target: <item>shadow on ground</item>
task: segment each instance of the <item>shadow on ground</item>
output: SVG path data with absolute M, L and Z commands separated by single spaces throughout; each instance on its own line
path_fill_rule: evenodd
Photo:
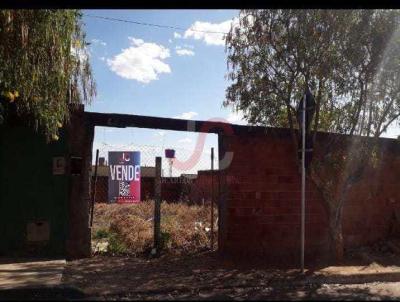
M 386 267 L 382 273 L 374 263 L 359 267 L 354 266 L 343 267 L 344 272 L 339 274 L 334 270 L 317 269 L 308 271 L 305 275 L 300 274 L 298 269 L 274 269 L 262 267 L 253 268 L 220 261 L 215 253 L 204 252 L 184 257 L 164 257 L 156 259 L 150 259 L 123 257 L 111 257 L 97 256 L 92 258 L 69 262 L 64 273 L 63 279 L 64 283 L 84 290 L 85 294 L 91 297 L 98 297 L 110 300 L 123 299 L 158 300 L 162 299 L 175 300 L 195 299 L 200 300 L 230 300 L 235 299 L 258 300 L 265 299 L 272 300 L 331 299 L 335 300 L 340 299 L 356 300 L 363 299 L 400 299 L 400 267 Z
M 68 301 L 78 299 L 84 299 L 85 297 L 84 293 L 80 290 L 72 287 L 58 286 L 54 287 L 48 287 L 30 288 L 10 289 L 4 290 L 0 290 L 0 300 L 19 300 L 17 301 L 26 300 L 62 300 Z

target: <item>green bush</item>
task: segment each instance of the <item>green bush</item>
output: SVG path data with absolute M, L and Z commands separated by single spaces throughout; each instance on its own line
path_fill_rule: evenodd
M 125 244 L 119 239 L 117 234 L 113 233 L 110 233 L 109 235 L 109 239 L 108 252 L 112 253 L 113 254 L 124 254 L 128 253 L 128 250 Z
M 170 249 L 172 244 L 171 236 L 172 235 L 168 232 L 161 231 L 160 234 L 160 248 L 163 249 Z
M 105 229 L 99 229 L 99 231 L 98 229 L 94 235 L 93 234 L 93 239 L 101 239 L 108 238 L 110 234 L 109 235 L 109 231 Z

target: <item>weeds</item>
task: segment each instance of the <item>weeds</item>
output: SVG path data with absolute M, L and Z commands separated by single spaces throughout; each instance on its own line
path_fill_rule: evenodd
M 137 256 L 148 254 L 153 246 L 153 223 L 154 201 L 145 201 L 138 204 L 95 204 L 94 221 L 92 232 L 94 240 L 101 241 L 108 240 L 108 245 L 107 252 L 114 254 L 128 254 Z M 163 252 L 175 254 L 189 253 L 204 249 L 209 246 L 211 233 L 210 228 L 210 205 L 189 205 L 182 203 L 168 203 L 164 201 L 161 205 L 161 247 Z M 217 218 L 217 210 L 214 208 L 215 222 Z M 214 235 L 217 239 L 217 230 L 215 227 Z
M 100 229 L 96 231 L 93 236 L 93 239 L 104 239 L 109 237 L 109 231 L 105 229 Z
M 119 254 L 117 255 L 123 254 L 127 254 L 129 253 L 128 249 L 124 243 L 119 237 L 118 234 L 112 233 L 111 232 L 109 238 L 108 243 L 109 243 L 107 251 L 112 254 Z

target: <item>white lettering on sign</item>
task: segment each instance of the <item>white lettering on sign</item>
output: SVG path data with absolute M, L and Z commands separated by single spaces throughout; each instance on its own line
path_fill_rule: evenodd
M 122 178 L 123 178 L 122 180 L 126 179 L 125 180 L 129 179 L 128 178 L 128 166 L 125 166 L 125 165 L 121 167 L 122 169 Z
M 134 165 L 110 165 L 110 170 L 111 180 L 126 181 L 131 181 L 133 180 L 138 181 L 140 178 L 140 166 L 138 165 L 132 166 Z
M 111 165 L 110 166 L 111 179 L 114 180 L 115 178 L 115 166 Z
M 140 177 L 140 166 L 135 166 L 135 180 L 138 180 Z
M 120 165 L 116 165 L 116 176 L 117 180 L 121 180 L 121 170 L 122 166 Z

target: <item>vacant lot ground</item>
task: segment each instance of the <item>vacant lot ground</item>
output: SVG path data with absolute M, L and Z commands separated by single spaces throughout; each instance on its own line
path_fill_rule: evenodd
M 150 252 L 153 245 L 153 227 L 154 205 L 154 201 L 145 201 L 138 204 L 96 204 L 95 207 L 92 231 L 92 243 L 94 254 L 120 255 L 143 256 L 147 256 Z M 196 252 L 203 250 L 210 245 L 211 231 L 210 219 L 211 217 L 211 207 L 209 203 L 202 205 L 190 205 L 182 203 L 172 203 L 162 202 L 161 207 L 161 243 L 164 253 L 175 254 L 173 255 L 186 254 Z M 214 213 L 214 237 L 217 238 L 217 209 L 215 206 Z
M 106 238 L 113 245 L 113 235 L 118 237 L 117 243 L 123 246 L 122 252 L 114 247 L 106 252 L 96 252 L 93 258 L 68 262 L 63 275 L 63 285 L 82 290 L 86 297 L 111 300 L 123 299 L 132 300 L 190 300 L 257 300 L 264 299 L 275 300 L 324 299 L 375 300 L 400 299 L 400 244 L 398 240 L 389 240 L 347 252 L 345 262 L 340 266 L 330 266 L 307 270 L 303 276 L 298 269 L 278 270 L 261 265 L 250 267 L 218 258 L 216 252 L 207 251 L 209 239 L 209 207 L 166 204 L 162 205 L 162 227 L 168 244 L 164 244 L 165 252 L 158 258 L 149 258 L 149 252 L 152 242 L 152 203 L 148 202 L 138 206 L 96 205 L 94 235 L 98 237 L 93 247 Z
M 400 267 L 398 262 L 392 265 L 381 262 L 379 257 L 372 250 L 368 251 L 361 252 L 367 254 L 369 258 L 377 260 L 369 263 L 362 256 L 360 259 L 350 258 L 349 263 L 342 266 L 332 266 L 308 271 L 302 276 L 297 269 L 282 270 L 263 268 L 248 268 L 232 263 L 220 261 L 215 253 L 207 252 L 184 256 L 176 256 L 166 255 L 156 259 L 149 259 L 130 257 L 119 257 L 96 256 L 92 258 L 69 262 L 64 273 L 63 281 L 65 285 L 81 288 L 88 297 L 99 299 L 124 299 L 135 300 L 184 299 L 207 300 L 211 299 L 224 300 L 295 299 L 344 299 L 355 300 L 360 299 L 375 300 L 400 299 Z

